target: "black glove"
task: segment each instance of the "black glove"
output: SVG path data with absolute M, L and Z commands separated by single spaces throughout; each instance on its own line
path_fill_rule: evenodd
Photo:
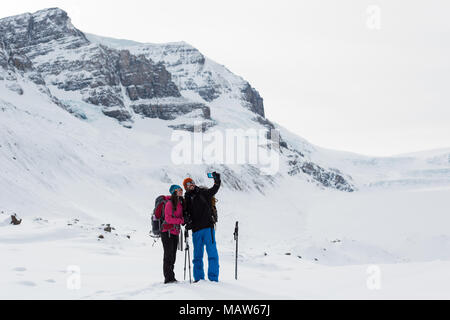
M 213 175 L 214 181 L 217 185 L 218 184 L 221 182 L 221 175 L 216 172 L 213 172 Z
M 184 218 L 184 223 L 185 221 L 184 227 L 185 225 L 186 230 L 192 230 L 192 220 L 189 215 L 186 215 Z

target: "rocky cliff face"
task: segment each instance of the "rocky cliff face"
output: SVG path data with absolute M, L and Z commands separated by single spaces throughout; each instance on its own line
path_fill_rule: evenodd
M 178 87 L 171 81 L 171 75 L 161 63 L 155 63 L 143 56 L 136 56 L 125 50 L 116 50 L 97 44 L 91 43 L 82 32 L 76 29 L 71 23 L 67 13 L 60 9 L 55 8 L 40 11 L 33 14 L 25 14 L 0 20 L 0 26 L 1 42 L 4 49 L 10 56 L 17 69 L 26 70 L 35 69 L 49 89 L 57 97 L 65 101 L 64 92 L 75 92 L 80 93 L 84 102 L 94 105 L 99 106 L 104 114 L 129 125 L 132 121 L 134 114 L 133 110 L 158 109 L 162 111 L 151 113 L 152 118 L 162 115 L 165 120 L 167 114 L 176 109 L 173 116 L 190 113 L 199 108 L 198 104 L 187 103 L 183 100 L 175 101 L 178 103 L 158 105 L 155 101 L 150 102 L 146 101 L 157 98 L 181 98 Z M 141 111 L 141 115 L 148 114 Z M 170 109 L 165 112 L 164 108 Z M 201 107 L 207 109 L 206 105 Z
M 194 131 L 194 125 L 200 124 L 204 132 L 216 126 L 220 129 L 235 128 L 272 130 L 280 128 L 265 118 L 263 98 L 247 81 L 231 72 L 225 67 L 207 58 L 195 48 L 184 42 L 164 44 L 146 44 L 111 39 L 85 34 L 73 26 L 66 12 L 56 7 L 34 13 L 0 19 L 0 81 L 4 81 L 10 90 L 22 95 L 21 79 L 30 81 L 54 103 L 82 120 L 89 120 L 90 114 L 85 110 L 93 108 L 107 116 L 118 120 L 124 126 L 130 129 L 139 118 L 160 119 L 166 121 L 167 127 L 179 130 Z M 281 136 L 279 153 L 288 170 L 280 175 L 307 177 L 313 182 L 325 187 L 346 191 L 355 190 L 349 177 L 336 170 L 314 163 L 300 147 L 295 147 L 288 138 Z M 257 168 L 249 165 L 244 171 L 254 178 L 252 185 L 257 185 L 260 191 L 266 183 L 273 184 L 273 178 L 262 179 Z M 229 179 L 237 182 L 229 187 L 248 185 L 232 170 L 224 165 L 222 172 L 228 172 Z
M 204 56 L 200 51 L 185 42 L 181 42 L 165 44 L 147 44 L 131 43 L 125 42 L 121 44 L 110 39 L 91 35 L 87 35 L 91 41 L 104 44 L 112 47 L 126 49 L 136 54 L 141 54 L 154 61 L 162 63 L 172 75 L 173 80 L 181 92 L 185 91 L 194 92 L 206 103 L 211 103 L 220 98 L 226 96 L 239 101 L 241 105 L 260 116 L 265 117 L 264 106 L 263 100 L 257 90 L 252 87 L 249 83 L 240 77 L 235 75 L 223 66 L 218 64 Z
M 33 14 L 24 14 L 12 17 L 6 18 L 0 20 L 0 29 L 2 41 L 7 48 L 12 51 L 27 55 L 31 60 L 37 56 L 54 51 L 55 45 L 64 46 L 65 49 L 76 49 L 88 44 L 89 42 L 81 31 L 77 30 L 71 23 L 67 13 L 62 10 L 57 8 L 41 10 Z
M 125 49 L 119 52 L 117 65 L 119 73 L 120 81 L 125 88 L 130 99 L 130 100 L 135 101 L 142 99 L 147 99 L 169 97 L 179 97 L 181 96 L 176 86 L 171 80 L 171 75 L 167 71 L 162 64 L 156 64 L 142 56 L 135 56 Z

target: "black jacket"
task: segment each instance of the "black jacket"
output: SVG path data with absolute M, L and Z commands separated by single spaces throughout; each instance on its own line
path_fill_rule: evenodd
M 210 228 L 214 227 L 213 219 L 212 217 L 213 213 L 212 208 L 212 197 L 219 191 L 221 183 L 218 180 L 211 189 L 206 189 L 200 188 L 196 186 L 194 190 L 186 192 L 185 196 L 186 212 L 186 222 L 193 232 L 196 232 L 206 228 Z

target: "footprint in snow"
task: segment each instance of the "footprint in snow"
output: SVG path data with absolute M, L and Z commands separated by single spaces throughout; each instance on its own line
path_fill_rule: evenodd
M 20 284 L 24 286 L 32 287 L 36 287 L 37 286 L 34 282 L 30 281 L 22 281 L 17 283 Z
M 23 267 L 17 267 L 12 270 L 18 272 L 23 272 L 27 271 L 27 269 Z

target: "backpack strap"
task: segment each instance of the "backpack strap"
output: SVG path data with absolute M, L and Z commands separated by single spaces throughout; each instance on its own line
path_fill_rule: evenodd
M 172 228 L 166 231 L 168 231 L 169 238 L 171 237 L 171 233 L 170 231 L 174 229 L 176 229 L 178 228 L 174 225 L 172 225 Z M 175 210 L 175 208 L 174 208 L 172 203 L 171 203 L 172 205 L 172 218 L 176 218 L 174 214 Z M 172 202 L 170 201 L 172 200 L 167 200 L 167 202 Z M 165 221 L 163 222 L 166 224 L 168 224 Z M 164 214 L 165 216 L 165 211 Z
M 213 233 L 214 229 L 215 228 L 211 228 L 211 234 L 212 244 L 216 243 L 215 242 L 214 235 L 214 231 Z

